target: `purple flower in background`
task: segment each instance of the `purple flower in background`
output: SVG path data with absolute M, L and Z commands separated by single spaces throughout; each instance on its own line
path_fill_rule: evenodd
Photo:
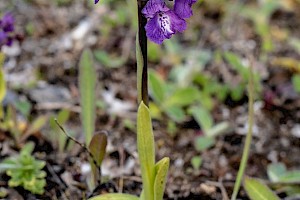
M 178 32 L 183 32 L 186 28 L 186 23 L 184 19 L 188 18 L 192 15 L 192 11 L 191 6 L 198 0 L 175 0 L 174 10 L 169 9 L 163 0 L 149 0 L 143 9 L 142 12 L 147 19 L 148 17 L 148 21 L 145 27 L 146 33 L 148 38 L 155 43 L 160 44 L 166 39 L 171 39 L 172 35 Z
M 10 13 L 6 13 L 0 20 L 0 48 L 4 45 L 12 46 L 11 45 L 12 43 L 16 36 L 15 37 L 14 30 L 14 18 Z
M 100 0 L 95 0 L 95 4 L 97 4 L 99 1 Z
M 13 32 L 14 30 L 14 16 L 13 18 L 12 14 L 8 13 L 6 13 L 0 21 L 0 26 L 3 30 L 5 32 Z

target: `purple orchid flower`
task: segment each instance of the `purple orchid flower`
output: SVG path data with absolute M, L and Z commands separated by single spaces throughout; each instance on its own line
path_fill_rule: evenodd
M 171 39 L 172 35 L 178 32 L 183 32 L 186 28 L 186 23 L 185 18 L 189 18 L 192 14 L 192 5 L 198 0 L 175 0 L 174 10 L 169 9 L 163 0 L 149 0 L 143 9 L 142 12 L 147 19 L 148 17 L 148 21 L 145 27 L 147 37 L 152 41 L 160 45 L 165 39 Z
M 4 45 L 11 46 L 15 38 L 14 29 L 14 18 L 10 13 L 6 13 L 0 20 L 0 48 Z

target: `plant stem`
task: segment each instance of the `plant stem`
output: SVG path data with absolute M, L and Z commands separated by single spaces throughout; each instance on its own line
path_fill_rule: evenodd
M 139 45 L 142 59 L 142 63 L 138 63 L 138 70 L 137 68 L 138 74 L 137 76 L 138 88 L 139 103 L 142 101 L 148 106 L 148 79 L 147 58 L 147 39 L 146 35 L 145 26 L 147 22 L 147 19 L 143 16 L 142 11 L 147 2 L 147 0 L 137 0 L 138 10 L 138 40 L 137 45 Z
M 248 129 L 248 133 L 247 133 L 244 147 L 243 152 L 242 158 L 239 169 L 236 181 L 234 186 L 234 190 L 232 195 L 231 200 L 236 200 L 237 195 L 239 191 L 244 173 L 246 168 L 249 155 L 252 138 L 253 129 L 254 113 L 254 80 L 252 68 L 250 65 L 249 70 L 249 75 L 248 96 L 249 100 L 248 101 L 248 125 L 249 125 Z

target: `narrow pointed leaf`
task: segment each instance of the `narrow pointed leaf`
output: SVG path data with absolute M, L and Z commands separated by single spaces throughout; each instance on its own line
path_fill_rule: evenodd
M 86 145 L 88 145 L 91 140 L 95 127 L 95 94 L 96 76 L 96 72 L 93 65 L 93 58 L 92 53 L 88 50 L 84 50 L 81 57 L 79 68 L 79 81 L 80 95 L 81 97 L 80 102 L 82 110 L 81 113 L 81 118 L 85 135 Z
M 279 197 L 272 192 L 267 185 L 256 179 L 252 178 L 246 177 L 244 181 L 244 187 L 250 199 L 255 200 L 279 200 Z
M 141 101 L 139 108 L 138 107 L 137 128 L 137 144 L 138 152 L 141 168 L 143 187 L 145 199 L 149 200 L 153 200 L 154 196 L 153 191 L 154 193 L 153 189 L 155 174 L 155 155 L 154 138 L 152 130 L 152 124 L 150 116 L 149 110 L 146 105 L 142 102 Z
M 156 177 L 155 175 L 154 190 L 154 200 L 162 200 L 163 198 L 167 176 L 169 167 L 170 159 L 167 157 L 165 157 L 156 164 L 155 169 Z

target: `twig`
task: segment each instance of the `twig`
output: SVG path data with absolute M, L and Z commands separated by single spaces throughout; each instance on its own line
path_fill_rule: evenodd
M 101 169 L 99 165 L 97 163 L 93 155 L 89 149 L 83 144 L 78 141 L 73 137 L 68 134 L 67 133 L 63 127 L 61 126 L 57 120 L 58 119 L 54 119 L 55 122 L 61 130 L 66 136 L 67 137 L 83 148 L 89 155 L 93 162 L 93 163 L 97 169 L 99 174 L 99 179 L 97 181 L 100 186 L 101 183 Z

